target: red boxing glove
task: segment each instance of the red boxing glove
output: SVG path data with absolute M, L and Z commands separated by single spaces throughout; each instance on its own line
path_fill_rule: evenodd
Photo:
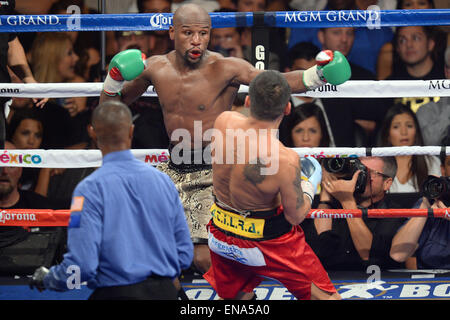
M 325 51 L 321 51 L 316 57 L 316 63 L 321 66 L 323 66 L 327 64 L 333 60 L 334 56 L 333 52 L 330 50 L 323 50 Z

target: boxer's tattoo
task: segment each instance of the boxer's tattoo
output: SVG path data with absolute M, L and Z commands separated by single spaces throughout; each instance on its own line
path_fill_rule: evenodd
M 203 105 L 199 105 L 198 108 L 198 110 L 203 111 L 207 108 Z
M 254 185 L 258 185 L 256 184 L 262 183 L 266 176 L 261 174 L 261 168 L 266 167 L 261 162 L 259 158 L 255 161 L 258 163 L 254 164 L 246 164 L 244 167 L 244 171 L 243 171 L 245 179 L 252 183 Z
M 294 180 L 293 182 L 295 191 L 296 191 L 297 196 L 296 209 L 300 208 L 303 204 L 304 201 L 303 192 L 301 185 L 301 162 L 299 159 L 298 167 L 296 167 L 296 171 Z

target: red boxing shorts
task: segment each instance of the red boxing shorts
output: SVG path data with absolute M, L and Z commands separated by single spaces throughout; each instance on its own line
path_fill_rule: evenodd
M 254 288 L 258 286 L 265 277 L 277 280 L 282 284 L 298 299 L 310 300 L 311 296 L 311 284 L 313 283 L 321 290 L 332 293 L 336 291 L 320 261 L 305 240 L 303 230 L 298 226 L 293 227 L 290 231 L 275 239 L 260 241 L 255 241 L 240 239 L 226 234 L 221 231 L 210 221 L 207 227 L 209 232 L 208 237 L 208 244 L 210 249 L 212 266 L 203 276 L 211 285 L 222 299 L 234 299 L 239 292 L 252 292 Z

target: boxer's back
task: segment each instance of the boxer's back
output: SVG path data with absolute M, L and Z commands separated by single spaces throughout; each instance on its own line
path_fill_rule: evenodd
M 224 112 L 215 122 L 216 133 L 221 137 L 216 137 L 213 144 L 213 184 L 215 194 L 220 201 L 239 210 L 260 210 L 271 209 L 279 206 L 281 201 L 279 194 L 280 187 L 279 170 L 285 161 L 287 150 L 278 140 L 275 133 L 269 129 L 257 125 L 253 120 L 235 112 Z

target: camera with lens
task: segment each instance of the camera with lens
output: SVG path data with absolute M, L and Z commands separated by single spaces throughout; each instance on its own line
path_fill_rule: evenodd
M 438 199 L 442 201 L 446 206 L 450 206 L 450 177 L 446 177 L 442 176 L 440 177 L 432 176 L 428 176 L 428 177 L 423 184 L 422 189 L 424 196 L 428 199 Z
M 357 179 L 354 194 L 360 194 L 364 193 L 367 182 L 368 172 L 367 167 L 357 158 L 327 158 L 323 160 L 323 163 L 325 170 L 335 175 L 340 179 L 351 180 L 354 174 L 357 170 L 361 171 Z

